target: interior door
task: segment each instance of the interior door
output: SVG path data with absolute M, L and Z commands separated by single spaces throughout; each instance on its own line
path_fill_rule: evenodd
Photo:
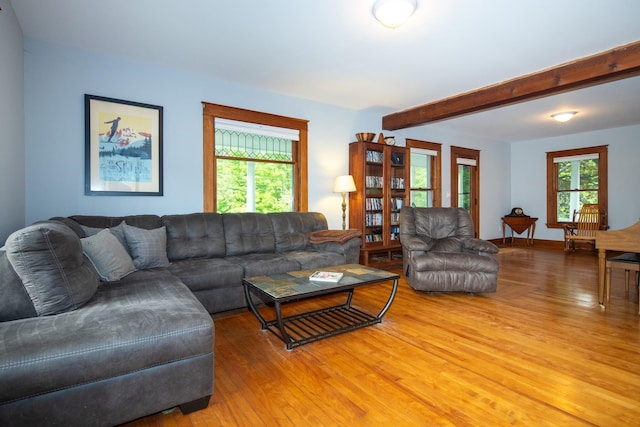
M 455 207 L 462 207 L 468 211 L 474 224 L 475 237 L 479 237 L 479 184 L 480 152 L 477 150 L 452 146 L 451 149 L 451 204 Z

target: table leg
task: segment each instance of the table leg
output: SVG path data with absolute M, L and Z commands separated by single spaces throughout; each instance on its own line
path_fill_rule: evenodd
M 387 302 L 381 311 L 377 314 L 377 319 L 381 319 L 387 311 L 391 305 L 395 297 L 397 289 L 398 281 L 398 279 L 395 279 L 393 285 L 390 296 Z
M 502 242 L 503 246 L 505 244 L 506 234 L 505 226 L 506 226 L 505 222 L 503 222 L 502 225 L 502 231 L 503 237 Z
M 534 236 L 536 227 L 536 223 L 534 221 L 531 226 L 531 243 L 532 247 L 534 243 Z
M 605 284 L 605 276 L 606 254 L 606 249 L 599 249 L 598 256 L 598 300 L 601 307 L 604 308 L 605 306 L 604 300 Z
M 280 332 L 282 340 L 285 342 L 287 350 L 292 349 L 292 340 L 288 333 L 287 333 L 285 329 L 281 312 L 281 306 L 280 302 L 275 302 L 275 311 L 277 322 L 278 328 Z
M 245 283 L 243 281 L 244 292 L 246 301 L 248 306 L 257 319 L 260 321 L 262 330 L 267 329 L 267 323 L 265 320 L 256 308 L 252 300 L 250 295 L 249 286 Z
M 354 291 L 354 288 L 353 288 L 349 290 L 347 300 L 345 304 L 345 308 L 348 309 L 350 309 L 351 305 L 351 303 Z

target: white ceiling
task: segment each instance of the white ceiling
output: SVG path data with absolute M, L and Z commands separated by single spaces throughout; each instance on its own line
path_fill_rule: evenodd
M 288 95 L 355 109 L 398 111 L 544 69 L 640 40 L 640 1 L 636 0 L 484 0 L 418 0 L 418 9 L 406 25 L 394 30 L 384 28 L 371 15 L 373 0 L 188 0 L 170 2 L 159 0 L 10 0 L 26 38 L 67 45 L 85 50 L 181 69 Z M 437 125 L 494 140 L 517 141 L 640 123 L 640 76 L 616 82 L 441 122 Z M 573 121 L 560 125 L 549 120 L 550 113 L 568 109 L 580 111 Z

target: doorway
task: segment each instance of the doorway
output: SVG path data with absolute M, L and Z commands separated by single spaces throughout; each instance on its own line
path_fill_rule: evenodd
M 451 205 L 454 207 L 462 207 L 468 211 L 474 224 L 475 236 L 477 239 L 479 235 L 479 180 L 480 158 L 480 151 L 461 147 L 451 146 Z

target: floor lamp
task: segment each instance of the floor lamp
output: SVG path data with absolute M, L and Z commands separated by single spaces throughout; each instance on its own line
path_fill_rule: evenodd
M 350 175 L 344 175 L 336 177 L 334 185 L 334 192 L 342 193 L 342 229 L 345 230 L 346 228 L 346 193 L 356 191 L 355 183 L 353 177 Z

